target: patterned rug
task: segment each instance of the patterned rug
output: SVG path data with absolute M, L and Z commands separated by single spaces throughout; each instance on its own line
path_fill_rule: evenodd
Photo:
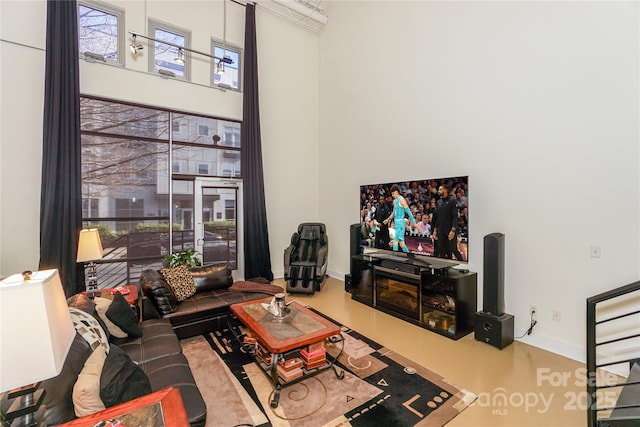
M 374 425 L 397 426 L 443 426 L 475 400 L 475 395 L 451 384 L 444 378 L 323 315 L 341 328 L 343 341 L 325 343 L 328 358 L 338 357 L 336 367 L 338 372 L 344 371 L 344 377 L 340 380 L 332 369 L 282 389 L 279 405 L 275 408 L 269 406 L 274 392 L 271 384 L 251 355 L 242 351 L 239 335 L 247 332 L 237 319 L 230 318 L 228 327 L 213 333 L 181 341 L 185 353 L 208 408 L 206 427 L 229 426 L 369 426 Z

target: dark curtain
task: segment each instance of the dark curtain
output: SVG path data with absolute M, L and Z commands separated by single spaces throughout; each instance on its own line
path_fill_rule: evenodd
M 257 54 L 256 37 L 255 4 L 248 3 L 246 7 L 244 56 L 245 60 L 244 77 L 243 121 L 241 130 L 242 140 L 241 161 L 244 191 L 244 237 L 245 279 L 262 277 L 272 281 L 273 277 L 271 266 L 264 189 L 260 126 Z
M 55 268 L 59 270 L 65 293 L 69 296 L 84 290 L 81 265 L 76 264 L 77 246 L 82 217 L 81 202 L 81 160 L 79 78 L 78 51 L 77 6 L 76 1 L 65 1 L 47 0 L 47 13 L 43 142 L 40 219 L 40 269 Z

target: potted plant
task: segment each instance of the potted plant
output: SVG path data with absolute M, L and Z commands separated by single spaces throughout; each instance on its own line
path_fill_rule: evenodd
M 201 266 L 201 262 L 199 257 L 200 253 L 196 251 L 192 248 L 190 248 L 182 252 L 177 252 L 166 255 L 164 259 L 166 263 L 169 268 L 174 268 L 181 265 L 187 265 L 187 267 L 194 267 Z

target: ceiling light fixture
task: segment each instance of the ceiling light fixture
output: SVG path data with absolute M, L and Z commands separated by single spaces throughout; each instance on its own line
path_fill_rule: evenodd
M 132 40 L 130 45 L 130 49 L 132 53 L 132 54 L 137 55 L 144 47 L 141 43 L 137 42 L 136 41 L 136 34 L 132 34 Z

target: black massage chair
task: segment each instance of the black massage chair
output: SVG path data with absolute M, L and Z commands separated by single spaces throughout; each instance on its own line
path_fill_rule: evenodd
M 291 236 L 291 244 L 284 250 L 284 278 L 286 282 L 286 289 L 288 293 L 312 294 L 321 290 L 325 281 L 328 262 L 328 238 L 324 223 L 303 223 L 298 226 L 298 231 Z

